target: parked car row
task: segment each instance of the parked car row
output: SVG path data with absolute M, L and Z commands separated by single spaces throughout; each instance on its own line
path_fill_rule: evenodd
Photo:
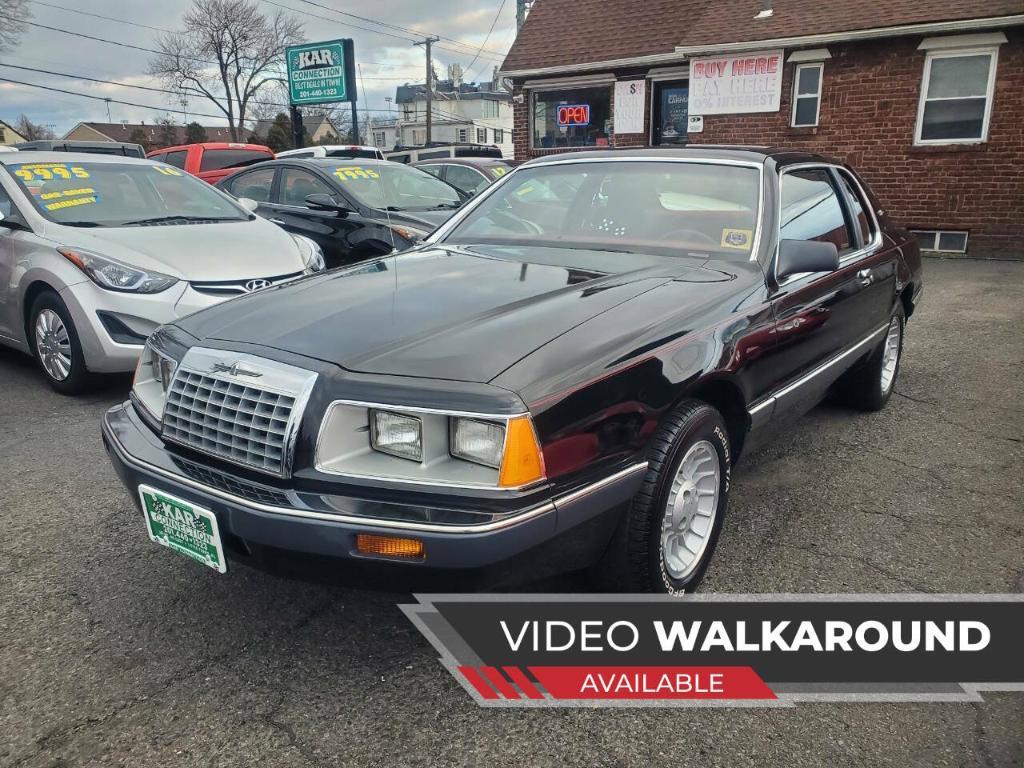
M 173 319 L 150 334 L 140 357 L 130 400 L 105 414 L 102 435 L 115 469 L 142 511 L 153 540 L 223 573 L 232 557 L 259 564 L 283 551 L 419 569 L 483 569 L 501 581 L 589 566 L 608 589 L 676 594 L 694 589 L 706 571 L 722 527 L 735 462 L 831 391 L 864 411 L 884 408 L 898 375 L 905 327 L 922 296 L 921 258 L 914 237 L 890 220 L 854 170 L 816 155 L 745 148 L 690 147 L 684 149 L 582 152 L 533 160 L 503 175 L 464 204 L 443 181 L 416 169 L 370 159 L 278 159 L 222 180 L 241 202 L 210 189 L 220 207 L 261 209 L 297 232 L 339 228 L 350 218 L 388 239 L 398 216 L 450 218 L 402 254 L 387 250 L 357 263 L 281 284 Z M 170 272 L 126 275 L 120 266 L 73 256 L 61 256 L 80 282 L 107 280 L 111 287 L 150 286 L 158 297 Z M 46 207 L 32 169 L 17 168 L 19 198 Z M 60 350 L 60 340 L 44 322 L 35 335 L 47 355 Z M 162 177 L 170 166 L 149 165 L 145 172 Z M 203 263 L 206 250 L 196 244 L 192 258 Z M 249 225 L 210 223 L 196 229 Z

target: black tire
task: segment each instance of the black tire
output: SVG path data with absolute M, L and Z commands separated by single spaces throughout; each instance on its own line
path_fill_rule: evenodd
M 26 331 L 33 354 L 39 367 L 50 386 L 59 393 L 67 395 L 76 395 L 87 391 L 93 383 L 94 377 L 87 369 L 79 337 L 66 305 L 56 292 L 47 290 L 37 296 L 30 309 Z M 70 370 L 64 379 L 55 377 L 46 369 L 37 345 L 36 326 L 38 318 L 46 310 L 50 310 L 57 315 L 67 331 L 71 362 Z
M 896 364 L 888 388 L 883 387 L 883 371 L 888 331 L 874 351 L 859 365 L 846 373 L 839 383 L 839 393 L 844 402 L 853 407 L 866 412 L 874 412 L 882 410 L 890 399 L 898 377 L 902 354 L 905 325 L 905 313 L 901 302 L 898 303 L 889 323 L 898 323 L 899 331 Z
M 647 472 L 639 491 L 633 499 L 616 532 L 603 559 L 596 567 L 595 574 L 601 586 L 609 591 L 678 594 L 693 591 L 703 578 L 716 546 L 727 505 L 731 473 L 731 455 L 727 427 L 720 413 L 710 405 L 696 400 L 685 400 L 666 418 L 653 439 L 649 451 Z M 708 441 L 718 454 L 719 478 L 717 506 L 706 546 L 696 567 L 682 579 L 674 578 L 666 569 L 662 548 L 661 530 L 672 483 L 688 450 L 700 441 Z

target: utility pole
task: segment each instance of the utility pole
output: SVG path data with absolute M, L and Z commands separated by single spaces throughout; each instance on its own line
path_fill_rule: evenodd
M 425 136 L 425 144 L 430 145 L 432 138 L 432 106 L 433 76 L 431 52 L 431 45 L 440 39 L 436 36 L 427 36 L 424 41 L 414 43 L 415 46 L 425 45 L 426 61 L 426 113 Z

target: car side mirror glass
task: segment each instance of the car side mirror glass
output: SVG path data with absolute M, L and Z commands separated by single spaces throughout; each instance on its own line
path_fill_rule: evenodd
M 325 211 L 334 211 L 342 215 L 346 215 L 352 211 L 349 207 L 337 201 L 328 194 L 319 193 L 309 195 L 304 198 L 306 205 L 311 209 Z
M 258 202 L 250 198 L 242 197 L 237 201 L 240 206 L 250 213 L 255 213 L 258 207 Z
M 794 274 L 835 271 L 839 265 L 839 257 L 837 248 L 834 243 L 820 241 L 783 239 L 779 244 L 776 268 L 777 279 L 781 279 Z

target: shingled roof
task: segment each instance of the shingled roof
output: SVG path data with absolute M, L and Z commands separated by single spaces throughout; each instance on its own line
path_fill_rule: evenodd
M 762 0 L 725 0 L 716 3 L 699 0 L 537 0 L 501 68 L 504 73 L 673 53 L 678 48 L 713 47 L 717 45 L 932 23 L 1024 15 L 1024 0 L 831 0 L 773 0 L 771 17 L 755 19 L 762 7 Z

